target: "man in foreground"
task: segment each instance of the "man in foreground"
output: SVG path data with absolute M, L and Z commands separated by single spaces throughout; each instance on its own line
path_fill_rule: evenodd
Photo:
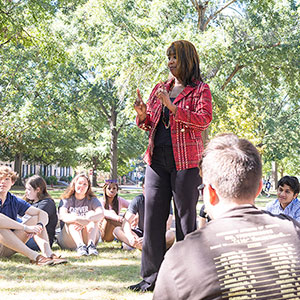
M 45 227 L 48 222 L 48 216 L 46 212 L 32 206 L 25 201 L 13 195 L 9 191 L 17 179 L 17 174 L 11 170 L 11 168 L 2 165 L 0 168 L 0 257 L 9 257 L 17 252 L 22 254 L 30 259 L 32 263 L 43 266 L 44 265 L 49 265 L 67 263 L 66 259 L 56 256 L 52 251 L 50 247 L 47 233 Z M 26 243 L 31 236 L 33 236 L 43 255 L 42 255 L 26 246 Z M 18 216 L 24 216 L 25 214 L 29 217 L 22 223 L 18 222 Z
M 176 243 L 167 253 L 159 272 L 153 299 L 163 300 L 168 299 L 269 299 L 299 299 L 300 295 L 299 285 L 300 265 L 300 224 L 286 215 L 272 216 L 267 212 L 261 211 L 254 206 L 254 202 L 262 187 L 262 168 L 260 156 L 256 148 L 248 141 L 231 134 L 215 137 L 209 144 L 203 156 L 202 167 L 204 195 L 204 202 L 208 212 L 212 219 L 205 227 L 190 234 L 181 242 Z

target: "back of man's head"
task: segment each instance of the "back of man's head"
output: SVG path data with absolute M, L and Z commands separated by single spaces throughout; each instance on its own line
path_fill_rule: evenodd
M 224 199 L 234 201 L 246 201 L 254 199 L 258 190 L 262 175 L 262 167 L 260 155 L 258 151 L 252 143 L 245 139 L 239 139 L 235 134 L 221 134 L 210 141 L 204 152 L 201 166 L 202 168 L 202 173 L 205 183 L 210 185 L 215 188 L 219 196 Z

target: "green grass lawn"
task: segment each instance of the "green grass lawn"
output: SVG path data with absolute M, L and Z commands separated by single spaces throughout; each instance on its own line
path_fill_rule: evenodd
M 141 254 L 140 250 L 128 251 L 121 250 L 121 244 L 117 242 L 111 243 L 99 243 L 97 247 L 99 251 L 99 256 L 95 257 L 86 257 L 76 258 L 76 252 L 60 250 L 56 244 L 54 244 L 54 252 L 60 254 L 69 259 L 69 263 L 66 265 L 48 266 L 42 267 L 30 264 L 27 258 L 19 254 L 13 255 L 10 259 L 0 258 L 0 292 L 1 300 L 18 300 L 22 299 L 27 300 L 80 300 L 86 299 L 95 300 L 120 299 L 145 300 L 152 299 L 152 293 L 133 293 L 125 287 L 140 281 L 139 272 Z

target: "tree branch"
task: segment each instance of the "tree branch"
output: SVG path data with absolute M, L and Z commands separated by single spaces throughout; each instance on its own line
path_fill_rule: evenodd
M 127 120 L 125 118 L 122 123 L 119 127 L 117 131 L 117 134 L 119 134 L 121 130 L 124 126 L 125 124 L 128 125 L 131 123 L 127 123 Z
M 103 104 L 101 100 L 102 99 L 98 99 L 98 102 L 103 112 L 108 119 L 109 121 L 111 117 L 111 116 L 108 112 L 104 105 Z
M 238 0 L 232 0 L 230 1 L 221 8 L 208 17 L 208 18 L 205 22 L 201 27 L 201 30 L 204 31 L 205 31 L 207 26 L 212 19 L 213 19 L 225 9 L 233 3 L 237 1 Z
M 245 67 L 245 65 L 241 65 L 237 64 L 236 65 L 233 71 L 226 80 L 224 84 L 222 85 L 221 90 L 223 91 L 225 88 L 229 83 L 238 71 Z
M 8 43 L 13 39 L 14 35 L 12 36 L 6 41 L 0 44 L 0 48 L 1 48 L 6 44 Z

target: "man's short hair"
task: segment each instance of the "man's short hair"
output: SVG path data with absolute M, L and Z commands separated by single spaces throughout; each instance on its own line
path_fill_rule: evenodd
M 256 196 L 262 175 L 262 165 L 260 155 L 257 149 L 252 143 L 245 139 L 239 139 L 235 134 L 221 134 L 211 140 L 204 151 L 203 158 L 201 165 L 203 177 L 205 182 L 212 185 L 217 191 L 220 196 L 225 199 L 247 200 L 252 199 Z
M 13 171 L 10 167 L 6 166 L 2 165 L 4 166 L 0 166 L 0 178 L 3 177 L 10 177 L 14 183 L 16 181 L 18 177 L 17 173 Z
M 278 181 L 277 188 L 280 186 L 288 185 L 291 189 L 293 191 L 294 195 L 299 193 L 299 182 L 297 178 L 298 177 L 292 176 L 284 176 Z

